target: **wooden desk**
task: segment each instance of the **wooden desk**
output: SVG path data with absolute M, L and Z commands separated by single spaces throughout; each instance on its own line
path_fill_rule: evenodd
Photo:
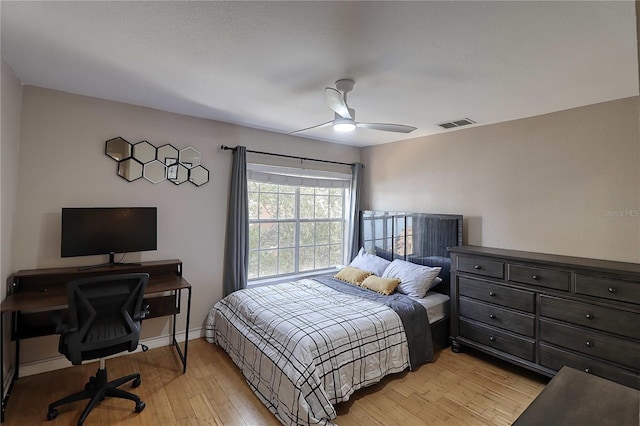
M 15 381 L 19 375 L 20 339 L 57 334 L 51 317 L 52 311 L 61 311 L 63 320 L 68 316 L 66 283 L 73 280 L 105 275 L 141 272 L 149 273 L 150 277 L 145 292 L 145 300 L 149 305 L 150 314 L 147 318 L 173 316 L 172 335 L 172 342 L 183 364 L 183 373 L 186 372 L 189 324 L 191 301 L 191 286 L 182 276 L 182 261 L 175 259 L 171 260 L 146 262 L 136 265 L 121 265 L 101 267 L 92 269 L 79 269 L 78 267 L 41 269 L 20 271 L 12 275 L 7 297 L 0 305 L 0 386 L 1 396 L 5 393 L 4 378 L 4 328 L 3 324 L 5 314 L 10 314 L 11 340 L 15 342 L 15 367 L 13 376 L 1 406 L 0 421 L 4 421 L 4 413 Z M 180 311 L 182 290 L 188 290 L 184 351 L 180 347 L 176 339 L 176 316 Z
M 559 372 L 549 383 L 541 393 L 517 419 L 512 426 L 533 426 L 546 425 L 563 426 L 588 425 L 637 426 L 640 421 L 640 391 L 604 379 L 569 367 L 563 367 Z

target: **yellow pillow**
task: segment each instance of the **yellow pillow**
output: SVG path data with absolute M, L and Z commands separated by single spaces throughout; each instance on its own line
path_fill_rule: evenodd
M 382 278 L 374 275 L 370 275 L 362 282 L 361 286 L 375 291 L 384 295 L 388 295 L 394 292 L 396 288 L 400 283 L 400 278 Z
M 348 283 L 360 286 L 365 279 L 373 273 L 358 268 L 347 266 L 340 270 L 334 277 L 335 278 Z

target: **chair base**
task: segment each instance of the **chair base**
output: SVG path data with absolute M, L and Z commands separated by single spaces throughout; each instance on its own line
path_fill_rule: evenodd
M 132 374 L 107 383 L 107 372 L 106 368 L 99 368 L 95 376 L 91 377 L 85 386 L 85 390 L 66 397 L 54 402 L 49 405 L 48 410 L 47 419 L 52 420 L 57 417 L 58 413 L 57 407 L 61 405 L 86 399 L 90 399 L 81 416 L 78 422 L 78 426 L 82 426 L 84 422 L 93 408 L 106 397 L 111 397 L 127 399 L 135 402 L 135 412 L 139 413 L 145 408 L 145 404 L 137 395 L 117 388 L 127 382 L 132 381 L 132 387 L 136 389 L 141 383 L 140 373 Z M 100 366 L 103 367 L 103 361 Z

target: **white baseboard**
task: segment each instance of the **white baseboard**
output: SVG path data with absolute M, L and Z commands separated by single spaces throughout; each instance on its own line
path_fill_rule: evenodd
M 21 364 L 19 370 L 19 377 L 24 377 L 32 375 L 60 369 L 72 366 L 71 362 L 64 356 L 60 356 L 42 360 Z M 171 345 L 172 341 L 171 334 L 168 334 L 139 341 L 150 349 Z M 189 330 L 189 340 L 205 337 L 205 329 L 201 327 Z M 176 340 L 183 343 L 185 339 L 185 331 L 180 332 L 176 332 Z M 128 352 L 124 352 L 109 357 L 106 359 L 129 354 Z M 7 375 L 10 379 L 13 375 L 13 367 Z M 139 345 L 133 353 L 141 352 L 142 350 Z M 10 381 L 6 381 L 5 390 Z

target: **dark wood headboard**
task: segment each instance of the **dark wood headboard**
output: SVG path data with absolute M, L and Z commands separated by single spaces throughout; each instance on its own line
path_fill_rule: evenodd
M 451 262 L 448 247 L 462 245 L 463 231 L 463 215 L 369 211 L 365 210 L 360 212 L 360 243 L 368 252 L 373 253 L 388 260 L 399 259 L 418 264 L 442 268 L 439 277 L 444 281 L 432 290 L 449 295 Z

